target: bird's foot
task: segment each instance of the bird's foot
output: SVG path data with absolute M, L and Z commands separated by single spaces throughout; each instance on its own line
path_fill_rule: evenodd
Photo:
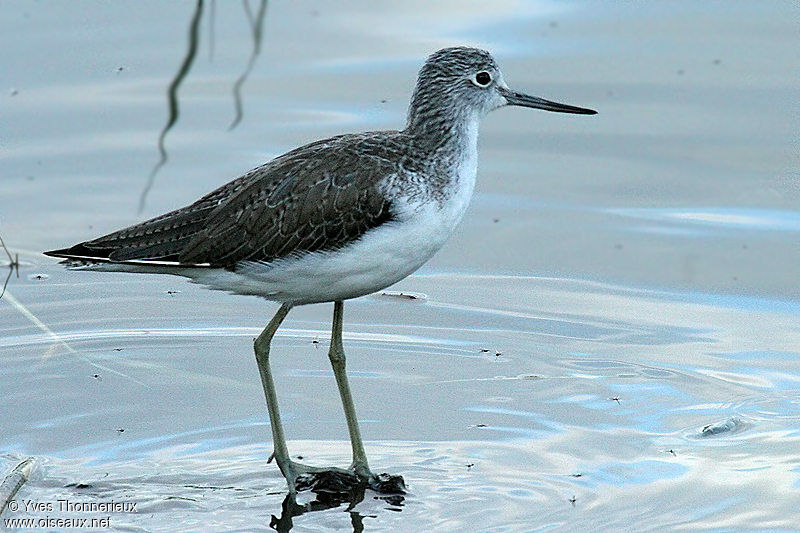
M 399 475 L 393 475 L 386 473 L 371 475 L 369 479 L 369 487 L 374 491 L 383 495 L 401 495 L 406 493 L 405 483 L 403 477 Z
M 405 484 L 402 476 L 383 473 L 376 475 L 365 468 L 354 466 L 348 469 L 343 469 L 334 467 L 324 468 L 316 467 L 290 461 L 288 478 L 292 477 L 294 489 L 299 492 L 308 490 L 318 495 L 324 494 L 328 497 L 333 497 L 344 501 L 356 497 L 368 488 L 382 495 L 400 495 L 405 494 Z

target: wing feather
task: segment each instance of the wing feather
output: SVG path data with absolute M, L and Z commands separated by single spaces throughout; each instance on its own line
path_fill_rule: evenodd
M 382 180 L 398 172 L 397 153 L 404 149 L 396 131 L 346 135 L 312 143 L 283 155 L 208 194 L 190 205 L 141 223 L 71 247 L 46 253 L 53 256 L 117 262 L 136 261 L 168 261 L 180 265 L 208 264 L 232 269 L 241 261 L 270 262 L 296 253 L 338 249 L 392 218 L 391 204 L 380 192 Z
M 359 142 L 364 136 L 342 136 L 308 149 L 295 157 L 275 159 L 267 176 L 241 189 L 209 216 L 203 229 L 185 246 L 180 255 L 180 261 L 187 263 L 209 263 L 229 267 L 240 261 L 269 262 L 300 251 L 307 252 L 338 248 L 356 239 L 370 229 L 391 219 L 391 206 L 378 189 L 382 181 L 397 170 L 388 154 L 375 154 L 375 144 Z

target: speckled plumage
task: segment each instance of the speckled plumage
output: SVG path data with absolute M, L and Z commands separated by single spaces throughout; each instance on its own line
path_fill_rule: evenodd
M 142 223 L 78 245 L 80 249 L 69 249 L 72 255 L 104 257 L 116 262 L 147 259 L 174 262 L 187 266 L 201 264 L 232 269 L 241 261 L 269 262 L 295 254 L 338 249 L 371 229 L 391 219 L 390 202 L 377 191 L 380 179 L 397 171 L 391 157 L 400 147 L 375 141 L 386 139 L 385 133 L 340 136 L 306 145 L 281 156 L 208 194 L 191 205 Z
M 482 50 L 461 47 L 444 49 L 432 54 L 420 70 L 404 130 L 349 134 L 314 142 L 284 154 L 221 187 L 188 206 L 107 235 L 46 254 L 67 259 L 71 265 L 89 269 L 172 273 L 187 276 L 210 287 L 298 304 L 351 298 L 378 290 L 403 278 L 424 263 L 446 240 L 465 211 L 473 190 L 477 164 L 477 138 L 480 117 L 522 95 L 509 91 L 491 54 Z M 490 84 L 482 88 L 475 80 L 478 71 L 492 78 Z M 586 112 L 564 106 L 570 112 Z M 372 238 L 371 247 L 361 242 Z
M 478 125 L 481 117 L 498 106 L 517 105 L 564 112 L 590 114 L 595 112 L 552 102 L 510 91 L 489 52 L 470 48 L 447 48 L 434 53 L 421 68 L 404 130 L 344 135 L 306 145 L 281 156 L 210 193 L 189 206 L 99 238 L 48 254 L 89 269 L 179 274 L 216 289 L 262 296 L 283 304 L 253 345 L 270 416 L 275 459 L 288 484 L 290 493 L 310 487 L 320 492 L 352 494 L 368 485 L 378 491 L 404 492 L 401 476 L 374 475 L 369 468 L 346 375 L 342 335 L 343 300 L 374 292 L 403 279 L 425 263 L 447 240 L 465 212 L 472 196 L 476 178 Z M 293 305 L 333 301 L 334 309 L 329 357 L 343 404 L 354 458 L 348 469 L 310 467 L 290 459 L 269 361 L 271 340 Z

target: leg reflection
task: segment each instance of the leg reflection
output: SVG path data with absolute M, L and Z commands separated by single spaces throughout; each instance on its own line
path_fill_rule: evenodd
M 321 511 L 337 507 L 344 503 L 348 504 L 347 510 L 350 514 L 354 533 L 359 533 L 364 530 L 363 523 L 364 516 L 353 510 L 357 504 L 363 501 L 366 492 L 362 489 L 351 493 L 346 498 L 341 492 L 327 493 L 323 492 L 317 493 L 314 501 L 304 504 L 298 504 L 296 500 L 296 493 L 288 493 L 282 503 L 281 517 L 271 516 L 270 527 L 279 532 L 289 532 L 293 527 L 293 519 L 308 512 Z

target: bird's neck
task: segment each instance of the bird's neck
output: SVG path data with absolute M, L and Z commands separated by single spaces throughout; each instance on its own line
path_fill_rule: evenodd
M 412 109 L 409 113 L 408 121 L 404 132 L 409 135 L 415 152 L 423 155 L 422 159 L 442 172 L 446 173 L 469 162 L 476 157 L 477 149 L 478 127 L 480 118 L 477 112 L 467 110 L 451 113 L 425 113 L 425 109 Z
M 447 217 L 454 226 L 461 217 L 468 204 L 474 188 L 477 171 L 477 145 L 479 118 L 478 113 L 464 113 L 460 115 L 437 115 L 419 116 L 411 112 L 406 129 L 402 132 L 407 136 L 408 152 L 401 165 L 411 178 L 411 185 L 406 184 L 406 189 L 420 190 L 423 197 L 435 200 L 442 212 L 448 213 Z

